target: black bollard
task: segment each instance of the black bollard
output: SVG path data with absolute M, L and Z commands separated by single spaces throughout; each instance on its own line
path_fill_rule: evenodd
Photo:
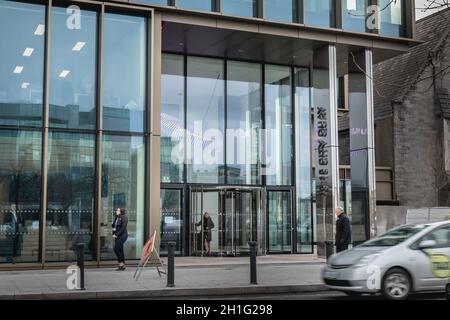
M 325 247 L 326 259 L 328 260 L 331 255 L 333 255 L 334 248 L 333 247 L 333 242 L 331 241 L 325 241 Z
M 175 245 L 177 245 L 173 242 L 169 242 L 168 245 L 168 262 L 167 281 L 167 287 L 175 287 L 175 283 L 174 268 L 175 267 L 174 263 L 175 249 Z
M 84 244 L 80 243 L 78 244 L 77 245 L 77 264 L 79 268 L 80 272 L 80 290 L 85 290 L 84 283 Z
M 250 247 L 250 284 L 255 285 L 257 285 L 257 265 L 256 261 L 257 253 L 257 242 L 252 241 L 248 243 Z

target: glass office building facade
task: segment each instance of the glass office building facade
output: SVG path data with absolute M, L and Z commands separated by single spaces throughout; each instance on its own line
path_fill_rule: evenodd
M 0 103 L 0 142 L 3 152 L 0 167 L 1 200 L 0 263 L 27 263 L 72 261 L 76 259 L 76 243 L 85 244 L 85 261 L 106 261 L 114 259 L 111 225 L 116 207 L 126 208 L 129 218 L 129 238 L 125 254 L 131 259 L 139 258 L 144 243 L 145 215 L 146 134 L 147 95 L 148 27 L 151 22 L 151 14 L 132 15 L 116 10 L 104 9 L 99 5 L 80 5 L 79 15 L 70 20 L 66 3 L 53 2 L 53 6 L 7 1 L 0 1 L 1 50 Z
M 318 231 L 315 212 L 319 177 L 317 149 L 318 134 L 316 114 L 318 94 L 331 99 L 333 86 L 330 76 L 335 63 L 319 49 L 333 44 L 287 37 L 283 30 L 310 27 L 314 30 L 369 33 L 358 14 L 366 10 L 369 1 L 337 1 L 261 0 L 181 1 L 135 0 L 128 4 L 94 1 L 0 1 L 0 144 L 3 151 L 0 159 L 0 267 L 40 267 L 65 265 L 76 260 L 76 244 L 84 244 L 87 265 L 107 265 L 115 260 L 111 227 L 116 208 L 125 208 L 129 218 L 129 237 L 125 247 L 126 260 L 139 260 L 145 241 L 156 230 L 162 254 L 166 253 L 168 242 L 175 242 L 178 255 L 203 255 L 202 216 L 208 211 L 216 226 L 212 233 L 212 254 L 220 256 L 248 255 L 248 241 L 257 241 L 260 254 L 280 254 L 313 253 Z M 374 38 L 407 36 L 406 5 L 400 1 L 382 16 L 381 28 Z M 261 23 L 279 27 L 280 33 L 251 33 L 241 22 L 248 25 Z M 238 24 L 227 29 L 201 23 L 211 11 L 223 13 L 210 17 Z M 361 74 L 352 83 L 352 90 L 360 90 Z M 348 195 L 344 199 L 352 199 L 351 185 L 347 185 Z M 346 60 L 350 54 L 344 44 Z M 360 52 L 368 49 L 361 44 Z

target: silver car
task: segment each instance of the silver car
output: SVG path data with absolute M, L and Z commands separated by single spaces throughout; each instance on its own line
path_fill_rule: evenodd
M 364 293 L 382 293 L 386 298 L 398 300 L 406 299 L 411 292 L 444 291 L 450 277 L 450 220 L 436 223 L 422 224 L 411 224 L 398 227 L 349 250 L 331 256 L 322 272 L 323 281 L 330 289 L 344 292 L 350 295 L 358 295 Z

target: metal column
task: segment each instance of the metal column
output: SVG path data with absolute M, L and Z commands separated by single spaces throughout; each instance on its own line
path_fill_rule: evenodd
M 314 132 L 314 147 L 316 155 L 315 173 L 316 177 L 316 203 L 317 225 L 317 252 L 318 256 L 325 257 L 325 242 L 334 240 L 334 213 L 339 201 L 339 158 L 337 114 L 337 82 L 336 59 L 336 47 L 333 45 L 328 45 L 314 51 L 313 92 L 314 120 L 315 129 Z

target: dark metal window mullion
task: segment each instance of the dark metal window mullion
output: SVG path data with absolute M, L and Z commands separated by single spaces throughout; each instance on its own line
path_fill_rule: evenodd
M 45 251 L 46 237 L 47 197 L 48 175 L 48 148 L 49 126 L 49 110 L 50 88 L 50 64 L 51 30 L 51 25 L 52 21 L 51 17 L 52 7 L 52 0 L 49 0 L 46 9 L 45 38 L 45 47 L 44 76 L 44 94 L 43 123 L 42 138 L 41 161 L 41 192 L 40 207 L 41 211 L 40 215 L 39 242 L 39 259 L 44 269 L 45 265 L 46 249 Z
M 304 24 L 304 0 L 293 0 L 294 4 L 296 5 L 294 15 L 294 19 L 293 21 L 300 24 Z
M 184 104 L 183 108 L 184 112 L 184 144 L 184 150 L 183 177 L 183 183 L 187 183 L 187 169 L 188 171 L 187 162 L 187 145 L 188 141 L 187 130 L 187 80 L 188 74 L 187 65 L 188 61 L 186 55 L 183 56 L 183 61 L 184 83 L 183 81 L 184 89 Z
M 297 229 L 297 212 L 296 207 L 297 187 L 298 187 L 296 178 L 297 168 L 296 169 L 297 160 L 296 162 L 297 157 L 296 150 L 297 152 L 296 143 L 296 122 L 295 122 L 297 110 L 296 105 L 296 101 L 295 96 L 296 92 L 295 67 L 290 67 L 291 79 L 291 106 L 292 136 L 292 141 L 291 164 L 291 170 L 292 178 L 291 185 L 293 186 L 292 199 L 293 199 L 291 209 L 291 242 L 292 240 L 291 249 L 292 253 L 297 253 L 297 248 L 296 244 L 298 235 L 296 231 Z
M 102 3 L 97 25 L 97 69 L 97 95 L 96 99 L 97 103 L 97 135 L 96 158 L 95 172 L 96 172 L 95 200 L 94 217 L 95 224 L 94 231 L 94 237 L 97 241 L 94 245 L 95 251 L 95 257 L 98 264 L 100 264 L 101 254 L 100 249 L 101 245 L 100 238 L 100 233 L 101 227 L 100 225 L 102 209 L 101 197 L 102 191 L 102 180 L 103 136 L 103 60 L 104 38 L 104 25 L 105 7 L 103 3 Z
M 315 252 L 314 251 L 314 234 L 315 230 L 314 219 L 314 204 L 315 200 L 314 197 L 315 193 L 313 180 L 315 180 L 315 176 L 313 175 L 314 155 L 315 149 L 313 140 L 314 124 L 315 123 L 314 116 L 314 111 L 313 113 L 312 122 L 311 119 L 311 109 L 315 110 L 314 109 L 313 100 L 314 89 L 313 85 L 314 81 L 314 64 L 311 58 L 309 68 L 309 106 L 309 124 L 313 128 L 309 127 L 310 154 L 310 186 L 311 190 L 310 197 L 310 217 L 311 233 L 310 237 L 311 245 L 311 253 Z
M 226 134 L 228 126 L 228 76 L 227 72 L 228 68 L 228 61 L 225 57 L 224 62 L 224 77 L 223 75 L 224 81 L 224 121 L 223 144 L 224 148 L 223 152 L 224 158 L 224 176 L 223 180 L 225 185 L 229 183 L 228 179 L 228 175 L 227 142 L 227 134 Z M 219 169 L 219 173 L 220 175 L 220 170 Z M 219 177 L 219 182 L 220 180 L 220 176 Z

